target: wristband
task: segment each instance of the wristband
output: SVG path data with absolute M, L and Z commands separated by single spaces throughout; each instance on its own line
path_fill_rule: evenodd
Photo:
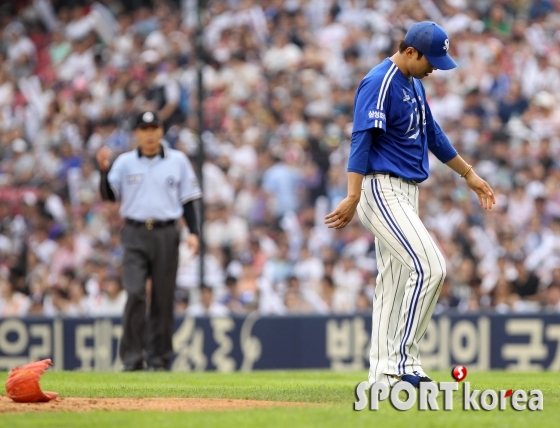
M 464 178 L 465 178 L 468 173 L 470 172 L 473 167 L 472 165 L 468 165 L 468 169 L 459 177 Z

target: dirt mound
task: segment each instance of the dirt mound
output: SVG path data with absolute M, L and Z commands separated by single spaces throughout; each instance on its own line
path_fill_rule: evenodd
M 230 399 L 210 398 L 60 398 L 47 403 L 17 403 L 4 396 L 0 398 L 0 414 L 9 413 L 40 412 L 63 411 L 78 412 L 98 410 L 115 411 L 132 410 L 155 411 L 186 411 L 209 410 L 228 410 L 283 406 L 308 406 L 308 403 Z

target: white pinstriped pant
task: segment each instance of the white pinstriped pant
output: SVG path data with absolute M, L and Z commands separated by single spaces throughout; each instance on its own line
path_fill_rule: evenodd
M 419 342 L 425 332 L 435 307 L 446 272 L 444 258 L 418 216 L 418 185 L 384 174 L 366 175 L 363 181 L 360 202 L 357 209 L 360 220 L 375 236 L 376 252 L 378 271 L 372 320 L 372 339 L 370 358 L 369 384 L 380 381 L 393 385 L 404 374 L 416 372 L 425 375 L 422 369 L 419 352 Z

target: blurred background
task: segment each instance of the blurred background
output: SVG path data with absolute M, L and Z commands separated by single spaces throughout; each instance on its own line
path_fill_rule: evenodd
M 371 313 L 377 273 L 373 237 L 356 218 L 344 230 L 334 231 L 323 226 L 323 218 L 346 194 L 346 171 L 355 90 L 365 73 L 394 51 L 410 25 L 419 20 L 434 20 L 446 28 L 451 37 L 450 52 L 460 66 L 450 72 L 437 72 L 423 81 L 434 116 L 460 153 L 497 190 L 498 202 L 493 210 L 484 213 L 462 179 L 432 157 L 430 179 L 421 185 L 421 216 L 446 258 L 448 275 L 435 313 L 483 311 L 501 313 L 560 312 L 560 0 L 409 0 L 403 1 L 331 0 L 201 1 L 202 47 L 196 44 L 198 9 L 196 1 L 122 0 L 14 0 L 0 4 L 0 316 L 120 316 L 126 299 L 120 280 L 119 205 L 102 202 L 98 193 L 99 175 L 93 154 L 105 144 L 116 154 L 132 149 L 131 120 L 137 111 L 155 107 L 165 121 L 166 138 L 173 147 L 186 153 L 204 179 L 204 235 L 206 244 L 204 286 L 199 285 L 199 260 L 182 247 L 177 283 L 176 314 L 219 316 L 257 311 L 262 315 Z M 197 66 L 202 67 L 203 105 L 199 105 Z M 199 106 L 203 110 L 204 123 L 198 123 Z M 205 159 L 201 162 L 199 145 L 203 144 Z

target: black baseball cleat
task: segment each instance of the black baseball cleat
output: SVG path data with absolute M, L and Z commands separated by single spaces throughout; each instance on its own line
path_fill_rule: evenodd
M 427 376 L 422 376 L 418 374 L 406 374 L 401 377 L 401 381 L 403 381 L 407 382 L 411 384 L 416 388 L 419 388 L 419 384 L 422 382 L 431 382 L 435 383 L 432 379 Z

